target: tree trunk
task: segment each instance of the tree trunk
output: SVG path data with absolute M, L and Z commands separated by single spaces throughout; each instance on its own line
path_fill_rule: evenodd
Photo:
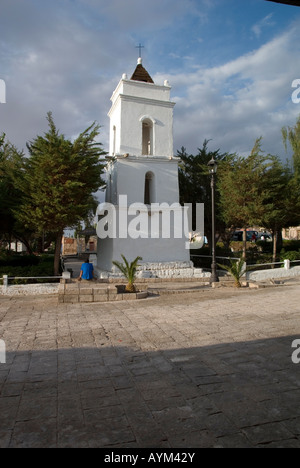
M 277 256 L 277 230 L 275 229 L 273 233 L 273 257 L 272 261 L 275 262 L 276 262 Z M 274 266 L 276 265 L 272 265 L 272 268 L 276 267 Z
M 41 236 L 39 238 L 38 236 L 37 243 L 37 250 L 38 254 L 44 253 L 43 252 L 43 240 Z
M 11 254 L 11 248 L 12 238 L 11 234 L 9 234 L 8 247 L 8 254 Z
M 246 257 L 247 243 L 247 233 L 246 228 L 243 228 L 243 257 L 244 261 L 246 261 Z
M 27 253 L 31 255 L 33 254 L 33 251 L 28 240 L 24 238 L 18 237 L 16 237 L 17 240 L 24 244 L 27 250 Z
M 60 272 L 60 264 L 61 248 L 63 233 L 63 231 L 57 232 L 55 244 L 54 265 L 54 276 L 59 276 Z
M 283 240 L 282 233 L 282 229 L 278 229 L 277 232 L 277 253 L 281 254 L 280 253 L 283 247 Z
M 133 283 L 132 282 L 128 282 L 128 284 L 126 286 L 125 290 L 130 293 L 135 293 L 136 291 L 136 289 Z

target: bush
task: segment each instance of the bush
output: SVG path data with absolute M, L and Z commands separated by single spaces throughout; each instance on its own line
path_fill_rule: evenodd
M 273 251 L 273 242 L 261 241 L 257 241 L 256 244 L 260 250 L 264 253 L 272 253 Z
M 24 267 L 28 266 L 37 265 L 40 263 L 41 259 L 40 257 L 33 255 L 20 255 L 16 254 L 12 255 L 6 254 L 8 255 L 3 255 L 1 259 L 0 260 L 0 267 L 10 266 L 17 267 Z
M 281 254 L 280 252 L 280 257 L 281 261 L 287 260 L 286 259 L 291 261 L 300 260 L 300 251 L 287 251 L 286 253 L 285 249 L 282 249 Z
M 283 249 L 286 251 L 300 251 L 300 240 L 284 240 L 283 243 Z
M 10 277 L 31 277 L 52 276 L 54 275 L 53 264 L 53 256 L 48 255 L 46 256 L 29 256 L 19 257 L 18 260 L 23 258 L 27 259 L 24 261 L 25 265 L 19 265 L 17 259 L 13 259 L 12 264 L 7 265 L 3 264 L 4 263 L 10 263 L 6 260 L 2 264 L 0 261 L 0 280 L 2 285 L 2 279 L 3 275 L 7 275 Z M 49 282 L 50 280 L 37 279 L 34 282 Z M 26 280 L 15 280 L 14 283 L 26 283 Z M 30 264 L 29 259 L 33 260 L 33 263 Z M 24 262 L 21 259 L 21 264 Z M 31 279 L 30 282 L 33 282 Z
M 210 269 L 212 261 L 210 250 L 208 245 L 204 245 L 201 249 L 191 249 L 190 251 L 191 259 L 194 263 L 194 267 L 199 268 Z M 226 248 L 222 242 L 218 242 L 216 245 L 216 257 L 236 257 L 236 252 L 232 252 L 231 250 Z M 222 260 L 218 258 L 218 261 L 222 261 L 222 263 L 229 263 L 229 260 L 222 259 Z M 202 256 L 198 258 L 197 256 Z

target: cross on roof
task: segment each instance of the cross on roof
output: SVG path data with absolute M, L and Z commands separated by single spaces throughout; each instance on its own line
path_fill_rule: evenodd
M 138 47 L 137 45 L 136 48 L 139 48 L 139 57 L 141 57 L 141 49 L 145 47 L 143 46 L 139 43 Z

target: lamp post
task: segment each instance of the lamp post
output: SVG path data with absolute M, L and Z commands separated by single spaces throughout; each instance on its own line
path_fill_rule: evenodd
M 212 209 L 212 262 L 211 266 L 212 270 L 211 278 L 211 282 L 218 282 L 219 280 L 218 275 L 217 277 L 216 258 L 216 244 L 215 240 L 216 236 L 215 221 L 215 176 L 217 172 L 217 165 L 218 165 L 217 161 L 213 158 L 208 163 L 209 172 L 211 176 L 211 187 Z

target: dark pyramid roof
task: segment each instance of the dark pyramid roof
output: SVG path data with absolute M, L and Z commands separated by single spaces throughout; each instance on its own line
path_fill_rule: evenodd
M 150 83 L 154 83 L 154 82 L 151 77 L 147 71 L 143 66 L 140 58 L 139 57 L 137 66 L 131 78 L 131 80 L 145 82 Z

